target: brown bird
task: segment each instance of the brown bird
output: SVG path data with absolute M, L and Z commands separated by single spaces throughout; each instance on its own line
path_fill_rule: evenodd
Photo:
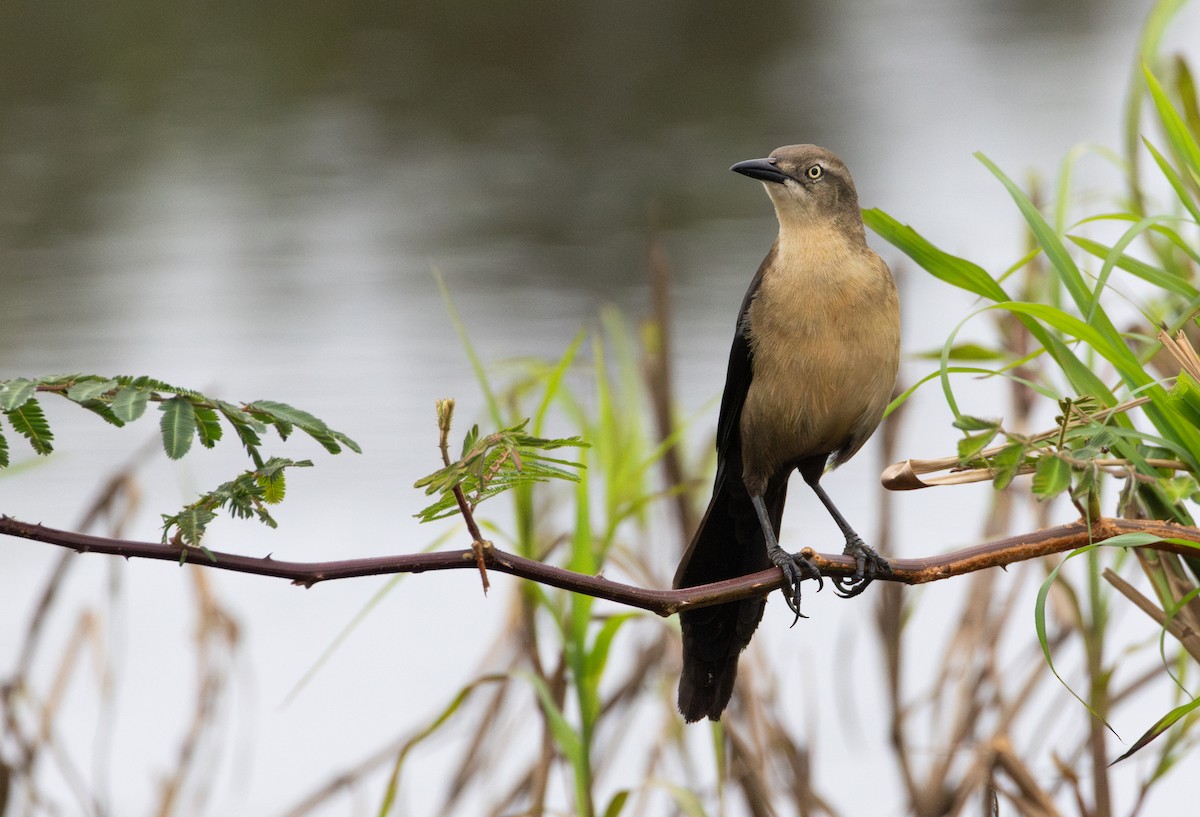
M 784 595 L 791 610 L 800 616 L 800 581 L 821 576 L 814 564 L 779 547 L 778 538 L 789 476 L 797 469 L 838 524 L 846 539 L 845 553 L 855 558 L 857 570 L 850 580 L 833 579 L 843 597 L 858 595 L 875 576 L 891 571 L 887 562 L 861 541 L 819 484 L 824 472 L 845 462 L 858 451 L 878 426 L 895 385 L 899 358 L 899 304 L 894 280 L 884 261 L 867 246 L 855 186 L 844 163 L 830 151 L 809 144 L 778 148 L 767 158 L 739 162 L 730 169 L 763 182 L 779 220 L 779 234 L 754 277 L 742 303 L 731 350 L 716 437 L 718 463 L 712 500 L 675 576 L 674 587 L 688 587 L 740 576 L 776 565 L 785 573 Z M 718 720 L 731 696 L 740 651 L 748 644 L 765 608 L 765 597 L 727 603 L 682 613 L 683 667 L 677 704 L 686 721 Z

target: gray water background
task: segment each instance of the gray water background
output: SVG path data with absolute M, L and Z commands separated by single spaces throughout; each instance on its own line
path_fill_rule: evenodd
M 636 321 L 647 309 L 646 245 L 655 222 L 675 273 L 677 378 L 683 414 L 696 417 L 691 451 L 708 446 L 736 305 L 775 228 L 760 186 L 726 171 L 730 164 L 802 140 L 834 148 L 853 170 L 864 206 L 879 206 L 947 248 L 1000 270 L 1021 254 L 1021 223 L 1001 187 L 970 154 L 980 149 L 1018 180 L 1052 176 L 1061 157 L 1080 141 L 1120 145 L 1120 113 L 1146 2 L 949 2 L 618 3 L 410 3 L 118 4 L 102 13 L 84 4 L 28 4 L 0 14 L 0 378 L 68 371 L 149 374 L 239 400 L 275 398 L 309 410 L 358 439 L 366 453 L 330 459 L 303 441 L 278 453 L 317 458 L 319 467 L 293 478 L 276 533 L 245 523 L 218 524 L 213 546 L 303 560 L 416 551 L 440 533 L 415 526 L 413 480 L 435 467 L 433 400 L 456 396 L 462 424 L 483 417 L 479 394 L 432 277 L 440 270 L 486 360 L 555 355 L 609 303 Z M 288 690 L 384 580 L 336 583 L 307 592 L 268 580 L 222 575 L 210 579 L 243 620 L 245 680 L 218 788 L 218 813 L 274 814 L 317 781 L 427 718 L 476 666 L 488 640 L 475 629 L 502 610 L 508 581 L 482 601 L 475 577 L 464 573 L 404 580 L 294 703 L 282 705 Z M 176 746 L 180 691 L 190 688 L 188 583 L 163 564 L 124 564 L 120 600 L 109 610 L 102 559 L 77 565 L 70 589 L 115 617 L 105 642 L 121 666 L 112 749 L 92 757 L 99 702 L 83 688 L 68 699 L 66 740 L 121 814 L 144 813 L 154 777 Z M 48 404 L 62 454 L 0 482 L 0 513 L 70 528 L 97 482 L 154 429 L 113 430 L 69 407 Z M 816 695 L 835 683 L 818 659 L 869 621 L 870 610 L 816 598 L 812 612 L 828 624 L 797 637 L 772 604 L 763 642 L 787 677 Z M 987 487 L 897 500 L 904 552 L 913 555 L 972 543 Z M 155 457 L 145 471 L 143 511 L 129 535 L 156 539 L 157 516 L 230 475 L 240 463 L 224 445 L 172 466 Z M 872 239 L 901 278 L 906 350 L 935 348 L 972 306 Z M 0 607 L 14 624 L 0 635 L 0 663 L 10 663 L 34 596 L 56 554 L 44 545 L 3 541 Z M 905 421 L 904 456 L 941 455 L 956 439 L 939 396 L 930 392 Z M 868 752 L 889 782 L 884 736 L 827 725 L 820 771 L 831 781 L 848 752 Z M 871 448 L 828 481 L 836 496 L 871 488 L 850 512 L 870 529 L 878 464 Z M 795 501 L 784 530 L 792 541 L 834 541 L 832 525 L 807 521 L 808 499 Z M 1080 164 L 1083 193 L 1119 190 L 1119 176 L 1097 158 Z M 879 790 L 842 791 L 852 813 L 879 813 Z M 1195 8 L 1176 25 L 1170 42 L 1195 51 Z M 411 772 L 438 790 L 444 747 Z M 979 392 L 977 413 L 996 414 L 995 393 Z M 1135 735 L 1145 722 L 1117 725 Z

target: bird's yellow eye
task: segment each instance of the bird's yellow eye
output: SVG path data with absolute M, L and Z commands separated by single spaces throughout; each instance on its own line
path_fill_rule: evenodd
M 816 180 L 822 177 L 823 173 L 823 168 L 819 165 L 812 165 L 807 169 L 806 174 L 809 179 Z

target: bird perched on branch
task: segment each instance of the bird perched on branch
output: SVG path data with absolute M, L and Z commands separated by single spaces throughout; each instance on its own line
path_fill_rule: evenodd
M 819 483 L 824 472 L 849 460 L 876 430 L 894 388 L 899 360 L 899 303 L 893 278 L 886 264 L 867 245 L 855 187 L 845 164 L 833 153 L 811 144 L 780 147 L 767 158 L 739 162 L 730 169 L 762 182 L 775 208 L 780 232 L 749 286 L 737 320 L 716 435 L 718 462 L 712 500 L 676 572 L 674 587 L 688 587 L 740 576 L 777 565 L 785 575 L 784 594 L 790 609 L 800 618 L 800 582 L 805 578 L 821 579 L 815 564 L 781 549 L 778 539 L 789 476 L 797 469 L 836 521 L 846 539 L 845 552 L 857 561 L 852 579 L 833 579 L 843 597 L 858 595 L 875 576 L 891 571 L 889 565 L 854 532 Z M 764 612 L 765 597 L 717 605 L 681 613 L 684 663 L 677 702 L 685 720 L 718 719 L 730 700 L 740 651 L 747 645 Z

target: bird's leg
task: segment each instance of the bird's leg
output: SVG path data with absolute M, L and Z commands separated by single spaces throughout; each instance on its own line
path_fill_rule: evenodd
M 837 593 L 845 599 L 860 595 L 877 576 L 891 574 L 891 567 L 888 561 L 864 543 L 860 536 L 851 528 L 820 484 L 818 479 L 806 480 L 829 512 L 845 537 L 844 554 L 854 558 L 856 566 L 855 574 L 847 579 L 839 576 L 831 577 Z
M 804 616 L 800 613 L 801 590 L 801 581 L 806 578 L 815 578 L 818 582 L 818 592 L 823 586 L 823 579 L 819 570 L 812 561 L 799 555 L 789 554 L 779 545 L 763 499 L 761 495 L 751 495 L 751 500 L 763 533 L 768 555 L 772 562 L 780 568 L 785 577 L 784 596 L 790 610 L 796 614 L 796 620 Z

